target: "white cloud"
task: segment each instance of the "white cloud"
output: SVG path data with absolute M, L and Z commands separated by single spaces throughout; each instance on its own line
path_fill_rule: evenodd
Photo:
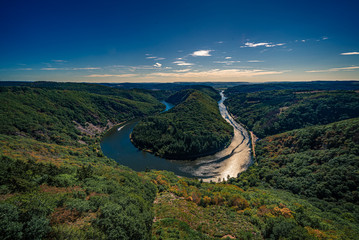
M 53 70 L 65 70 L 65 68 L 53 68 L 47 67 L 49 68 L 41 68 L 40 70 L 52 71 Z
M 16 70 L 25 71 L 30 71 L 34 69 L 30 68 L 19 68 Z
M 139 75 L 135 74 L 120 74 L 116 75 L 108 74 L 90 74 L 92 75 L 83 76 L 86 77 L 103 78 L 106 77 L 118 77 L 122 78 L 131 77 L 135 77 Z
M 176 62 L 172 62 L 178 65 L 179 66 L 190 66 L 195 64 L 191 63 L 188 63 L 184 61 L 174 61 Z
M 172 71 L 180 73 L 183 72 L 187 72 L 191 70 L 192 69 L 183 69 L 179 70 L 174 70 Z
M 215 50 L 199 50 L 197 51 L 196 51 L 189 55 L 196 57 L 201 56 L 211 56 L 210 52 Z
M 339 55 L 359 55 L 359 52 L 347 52 L 346 53 L 342 53 Z
M 286 44 L 284 43 L 280 43 L 276 44 L 265 42 L 256 43 L 246 42 L 244 46 L 240 46 L 243 48 L 244 47 L 251 47 L 251 48 L 256 47 L 260 47 L 262 46 L 267 47 L 271 47 L 282 46 Z
M 242 61 L 214 61 L 214 63 L 218 63 L 222 64 L 231 65 L 234 63 L 238 63 Z
M 160 57 L 158 58 L 154 59 L 160 61 L 161 60 L 165 60 L 167 58 Z
M 327 40 L 329 38 L 325 36 L 324 37 L 323 35 L 322 40 Z
M 102 68 L 96 67 L 87 67 L 85 68 L 73 68 L 70 70 L 97 70 Z
M 225 59 L 231 59 L 233 57 L 225 57 Z
M 85 70 L 97 70 L 102 68 L 97 67 L 93 67 L 77 68 L 57 68 L 49 67 L 47 68 L 42 68 L 39 70 L 52 71 L 64 71 L 64 70 L 68 71 Z
M 358 69 L 359 69 L 359 66 L 352 66 L 350 67 L 334 68 L 323 70 L 313 70 L 307 71 L 305 72 L 312 73 L 328 72 L 332 72 L 343 71 L 341 70 L 346 71 L 352 71 Z
M 152 73 L 147 75 L 147 77 L 163 77 L 184 78 L 213 78 L 217 79 L 224 78 L 231 78 L 248 77 L 264 75 L 282 74 L 284 72 L 278 71 L 269 71 L 256 69 L 252 70 L 230 69 L 224 70 L 216 69 L 212 69 L 214 70 L 195 72 L 173 73 L 163 73 L 165 72 L 157 73 Z
M 52 60 L 53 62 L 60 63 L 64 63 L 69 61 L 63 60 Z
M 216 43 L 220 44 L 223 44 L 223 41 L 219 41 Z
M 155 62 L 154 67 L 160 68 L 162 65 L 161 63 L 156 63 Z
M 250 60 L 246 62 L 252 63 L 256 63 L 263 62 L 265 61 L 255 60 Z
M 153 56 L 149 56 L 145 58 L 148 59 L 154 59 L 158 57 Z

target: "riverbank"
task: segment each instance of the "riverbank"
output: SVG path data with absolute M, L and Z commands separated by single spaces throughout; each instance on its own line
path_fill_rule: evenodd
M 148 152 L 141 151 L 132 144 L 130 140 L 130 135 L 137 122 L 134 120 L 126 122 L 124 127 L 120 131 L 114 130 L 104 138 L 101 143 L 102 150 L 105 155 L 116 160 L 120 164 L 127 166 L 137 171 L 144 171 L 147 169 L 165 170 L 173 172 L 179 176 L 201 179 L 207 182 L 227 179 L 228 175 L 231 177 L 235 177 L 240 173 L 246 170 L 252 163 L 249 133 L 239 124 L 232 118 L 223 103 L 226 98 L 222 94 L 222 99 L 217 103 L 222 117 L 233 126 L 233 136 L 228 146 L 222 150 L 211 155 L 192 160 L 166 160 Z

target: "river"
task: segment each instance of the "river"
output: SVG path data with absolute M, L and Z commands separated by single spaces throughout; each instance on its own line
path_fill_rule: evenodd
M 236 177 L 238 173 L 245 171 L 251 165 L 252 161 L 249 135 L 247 131 L 231 117 L 224 104 L 225 96 L 221 91 L 221 99 L 218 103 L 219 109 L 222 116 L 227 122 L 233 126 L 234 130 L 234 135 L 230 145 L 225 149 L 215 154 L 189 161 L 181 160 L 167 160 L 142 151 L 133 146 L 129 138 L 132 131 L 138 120 L 130 121 L 120 128 L 116 127 L 110 130 L 104 137 L 101 142 L 101 149 L 106 156 L 115 160 L 122 165 L 127 166 L 137 171 L 144 171 L 147 169 L 154 169 L 171 171 L 180 176 L 198 178 L 204 181 L 216 181 L 223 178 L 227 179 L 227 176 Z M 166 111 L 173 107 L 170 103 L 163 102 L 166 106 Z

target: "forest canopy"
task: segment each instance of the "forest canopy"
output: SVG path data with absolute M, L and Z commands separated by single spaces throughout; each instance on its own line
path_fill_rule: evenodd
M 148 150 L 159 156 L 172 159 L 189 159 L 213 153 L 223 148 L 229 144 L 233 133 L 233 129 L 220 115 L 216 101 L 207 95 L 196 90 L 184 90 L 170 97 L 174 103 L 179 104 L 167 112 L 154 116 L 148 117 L 140 121 L 135 127 L 132 133 L 132 140 L 135 145 L 141 149 Z

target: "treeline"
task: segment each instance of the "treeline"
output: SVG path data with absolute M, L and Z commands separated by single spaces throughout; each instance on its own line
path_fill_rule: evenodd
M 148 117 L 140 121 L 135 127 L 132 133 L 132 139 L 135 145 L 141 149 L 148 150 L 159 156 L 172 159 L 189 159 L 198 157 L 204 155 L 208 155 L 217 151 L 229 144 L 233 133 L 233 129 L 220 115 L 216 101 L 207 95 L 196 90 L 184 90 L 179 93 L 175 94 L 172 102 L 178 102 L 178 98 L 183 101 L 169 111 L 156 116 Z
M 282 90 L 267 91 L 246 93 L 239 93 L 230 89 L 226 91 L 228 97 L 226 103 L 230 112 L 235 115 L 237 120 L 245 125 L 261 138 L 267 136 L 291 130 L 305 127 L 313 125 L 327 124 L 333 122 L 356 117 L 359 117 L 359 94 L 354 91 L 304 91 Z
M 38 87 L 34 88 L 26 87 L 0 87 L 0 99 L 1 103 L 0 110 L 0 133 L 10 135 L 18 135 L 31 137 L 44 142 L 52 142 L 60 144 L 78 144 L 77 141 L 91 142 L 90 136 L 83 135 L 75 125 L 79 124 L 85 128 L 89 124 L 93 124 L 95 127 L 104 128 L 108 125 L 108 121 L 115 124 L 136 117 L 140 117 L 160 111 L 164 107 L 161 103 L 149 94 L 133 91 L 129 91 L 125 94 L 116 95 L 116 91 L 108 87 L 104 87 L 100 86 L 98 91 L 95 86 L 88 84 L 62 84 L 58 83 L 54 86 L 63 90 L 50 89 L 50 87 Z M 85 89 L 94 89 L 89 92 Z
M 341 90 L 359 90 L 359 81 L 312 81 L 310 82 L 278 82 L 272 83 L 250 84 L 252 83 L 243 84 L 229 88 L 228 87 L 228 92 L 235 93 L 233 94 L 244 93 L 259 92 L 266 91 L 281 90 L 310 91 L 314 90 L 318 91 Z

